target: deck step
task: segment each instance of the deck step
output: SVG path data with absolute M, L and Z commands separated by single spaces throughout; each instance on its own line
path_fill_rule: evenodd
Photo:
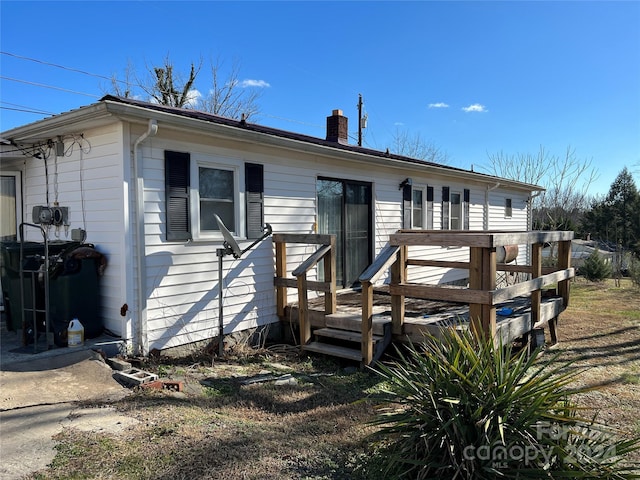
M 337 313 L 331 314 L 326 316 L 326 327 L 357 332 L 361 332 L 362 328 L 362 317 L 360 314 L 342 313 Z M 377 318 L 374 315 L 373 320 L 373 335 L 385 336 L 385 325 L 390 324 L 391 319 Z
M 313 331 L 314 334 L 318 336 L 330 338 L 357 343 L 361 343 L 362 339 L 362 335 L 361 332 L 356 332 L 348 330 L 337 329 L 331 328 L 321 328 Z M 382 340 L 384 337 L 377 335 L 373 335 L 373 342 L 374 344 Z
M 360 349 L 354 349 L 330 344 L 317 342 L 312 342 L 303 346 L 303 350 L 347 359 L 359 362 L 362 361 L 362 354 Z

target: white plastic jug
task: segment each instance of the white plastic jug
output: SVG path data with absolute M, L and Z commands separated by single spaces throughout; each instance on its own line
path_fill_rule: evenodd
M 84 342 L 84 327 L 76 317 L 69 323 L 67 334 L 68 340 L 68 346 L 71 347 L 82 346 Z

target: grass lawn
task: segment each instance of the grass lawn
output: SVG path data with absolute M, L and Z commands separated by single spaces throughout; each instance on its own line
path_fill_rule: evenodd
M 300 357 L 293 348 L 279 345 L 266 350 L 243 352 L 211 366 L 211 360 L 162 361 L 143 366 L 147 370 L 156 371 L 161 377 L 184 381 L 185 392 L 141 390 L 114 405 L 118 410 L 139 420 L 138 426 L 119 434 L 90 433 L 67 428 L 58 437 L 58 453 L 49 468 L 30 476 L 39 479 L 273 479 L 374 479 L 364 468 L 367 457 L 367 436 L 373 429 L 366 424 L 375 414 L 375 406 L 369 396 L 379 387 L 379 378 L 372 373 L 360 371 L 322 357 Z M 559 344 L 551 350 L 587 369 L 578 382 L 599 385 L 600 389 L 582 395 L 578 400 L 581 406 L 598 409 L 600 417 L 631 434 L 640 435 L 640 290 L 626 280 L 617 288 L 612 282 L 592 284 L 578 278 L 571 286 L 571 305 L 561 317 L 559 325 Z

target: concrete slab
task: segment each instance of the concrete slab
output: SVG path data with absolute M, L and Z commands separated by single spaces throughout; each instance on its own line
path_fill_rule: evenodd
M 118 414 L 109 404 L 131 393 L 113 378 L 113 372 L 100 355 L 89 347 L 61 348 L 34 354 L 16 350 L 16 334 L 3 329 L 0 356 L 0 473 L 0 479 L 5 480 L 20 478 L 46 467 L 55 456 L 53 437 L 65 428 L 78 428 L 82 430 L 118 432 L 135 424 L 135 419 Z M 102 408 L 79 407 L 76 402 L 96 401 Z

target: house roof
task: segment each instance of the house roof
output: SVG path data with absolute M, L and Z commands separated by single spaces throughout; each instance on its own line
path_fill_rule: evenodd
M 346 156 L 352 159 L 371 161 L 381 164 L 418 170 L 430 170 L 446 176 L 463 176 L 469 179 L 485 183 L 497 184 L 526 191 L 542 191 L 542 187 L 455 167 L 349 144 L 345 144 L 311 136 L 220 116 L 203 111 L 166 106 L 128 98 L 106 95 L 96 103 L 0 133 L 3 143 L 9 141 L 16 145 L 25 145 L 43 142 L 61 135 L 77 133 L 79 127 L 86 128 L 113 121 L 113 116 L 128 118 L 133 121 L 154 118 L 165 123 L 192 128 L 196 124 L 208 130 L 217 129 L 218 134 L 240 138 L 258 143 L 271 143 L 285 148 L 309 150 L 318 149 L 318 153 Z

